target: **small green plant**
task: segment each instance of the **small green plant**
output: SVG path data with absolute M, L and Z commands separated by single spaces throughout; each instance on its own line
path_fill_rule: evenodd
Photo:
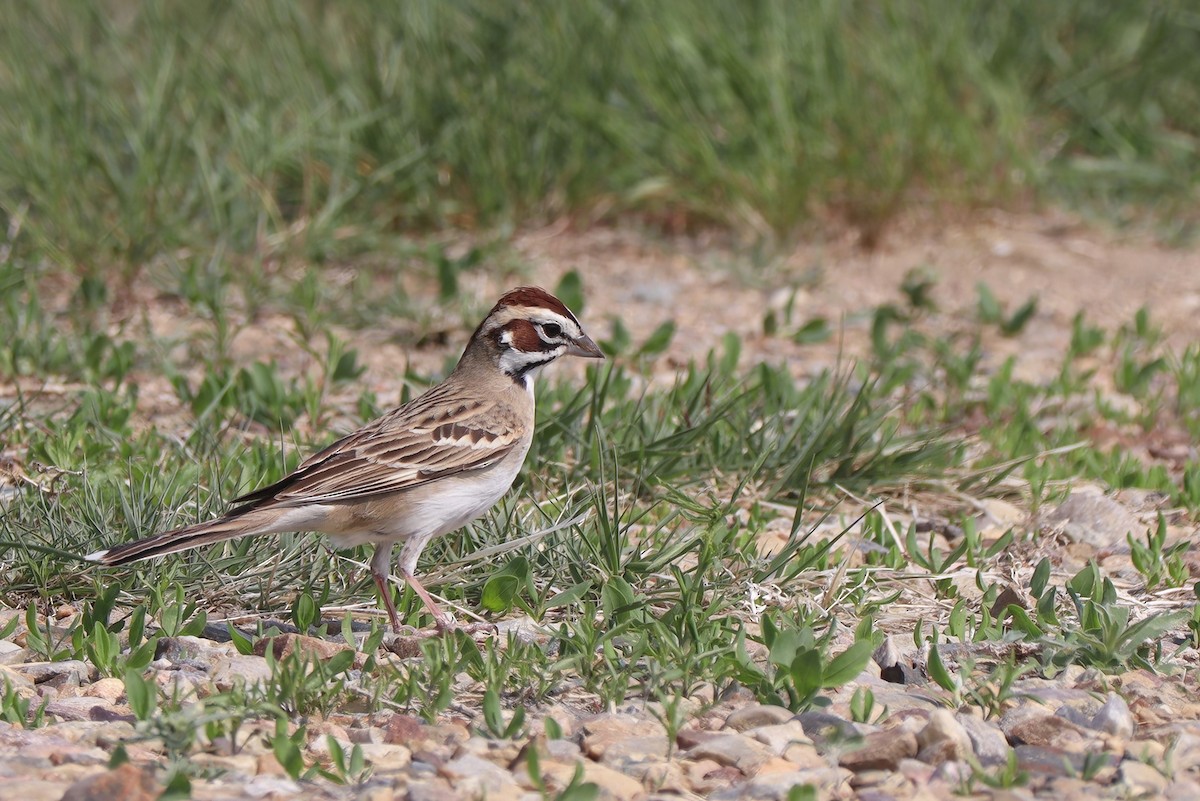
M 852 721 L 863 723 L 876 723 L 886 718 L 888 710 L 886 706 L 880 709 L 876 709 L 876 701 L 873 691 L 868 687 L 857 687 L 851 697 L 849 707 Z
M 320 769 L 320 775 L 338 784 L 361 786 L 372 776 L 374 768 L 366 764 L 363 751 L 360 745 L 354 743 L 348 755 L 340 742 L 330 735 L 326 735 L 326 742 L 330 757 L 329 767 Z
M 1126 534 L 1126 539 L 1129 544 L 1131 560 L 1135 568 L 1144 578 L 1147 590 L 1152 590 L 1163 584 L 1172 587 L 1182 586 L 1190 576 L 1182 555 L 1191 545 L 1185 540 L 1166 546 L 1167 526 L 1165 517 L 1159 513 L 1156 529 L 1147 532 L 1145 543 L 1135 537 L 1132 532 Z
M 992 789 L 1009 789 L 1025 786 L 1029 781 L 1030 777 L 1028 773 L 1020 769 L 1016 750 L 1010 749 L 1004 765 L 992 771 L 985 770 L 972 755 L 968 755 L 968 762 L 972 768 L 971 773 L 966 779 L 966 785 L 961 789 L 964 795 L 974 795 L 973 783 L 977 781 Z
M 290 715 L 329 714 L 346 694 L 346 673 L 353 665 L 355 654 L 353 650 L 342 650 L 327 659 L 319 658 L 298 648 L 280 658 L 275 657 L 274 648 L 268 647 L 265 653 L 267 664 L 271 672 L 271 679 L 264 688 L 265 699 Z
M 827 703 L 820 696 L 821 690 L 839 687 L 851 681 L 861 673 L 870 657 L 873 647 L 870 637 L 859 636 L 851 646 L 836 656 L 830 657 L 826 654 L 833 636 L 832 627 L 818 638 L 810 624 L 799 622 L 779 626 L 769 615 L 762 617 L 763 642 L 769 651 L 767 673 L 760 673 L 757 692 L 764 702 L 780 704 L 794 710 L 801 710 Z
M 28 729 L 38 728 L 43 724 L 45 711 L 50 701 L 49 697 L 43 698 L 40 704 L 34 707 L 31 699 L 23 697 L 6 677 L 4 681 L 4 689 L 3 696 L 0 700 L 0 719 L 13 725 Z
M 523 706 L 518 706 L 514 709 L 510 719 L 506 722 L 502 711 L 499 693 L 492 686 L 485 691 L 482 707 L 483 716 L 486 732 L 494 738 L 505 740 L 513 740 L 522 736 L 525 728 L 525 710 Z
M 1002 334 L 1009 337 L 1018 335 L 1032 318 L 1036 312 L 1038 303 L 1036 296 L 1032 296 L 1010 314 L 1006 314 L 1002 305 L 996 298 L 988 285 L 980 282 L 977 286 L 978 299 L 977 304 L 977 312 L 980 320 L 985 323 L 996 325 Z

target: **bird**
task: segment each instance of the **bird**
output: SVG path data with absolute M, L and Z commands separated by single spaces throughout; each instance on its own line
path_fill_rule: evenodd
M 535 424 L 535 378 L 543 367 L 565 356 L 603 360 L 603 353 L 563 302 L 542 288 L 522 285 L 503 294 L 472 335 L 453 371 L 440 383 L 310 456 L 283 479 L 237 498 L 222 516 L 88 554 L 84 559 L 107 566 L 121 565 L 237 538 L 295 531 L 323 533 L 338 550 L 373 543 L 371 571 L 395 634 L 403 629 L 388 587 L 393 546 L 402 543 L 397 563 L 401 576 L 426 606 L 440 634 L 457 627 L 435 602 L 415 575 L 419 555 L 432 539 L 458 529 L 484 514 L 509 490 L 521 468 L 532 441 Z

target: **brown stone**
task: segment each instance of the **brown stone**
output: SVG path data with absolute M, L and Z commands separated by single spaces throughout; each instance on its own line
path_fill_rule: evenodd
M 1044 715 L 1022 721 L 1013 726 L 1008 733 L 1010 739 L 1018 744 L 1042 747 L 1074 753 L 1084 753 L 1097 745 L 1097 738 L 1094 734 L 1058 715 Z
M 1092 488 L 1074 490 L 1063 503 L 1045 517 L 1045 528 L 1061 531 L 1072 541 L 1081 542 L 1097 549 L 1109 548 L 1124 543 L 1127 534 L 1138 536 L 1147 529 L 1125 506 Z
M 771 705 L 753 704 L 736 710 L 729 714 L 724 724 L 724 728 L 739 732 L 766 726 L 782 724 L 794 718 L 794 713 L 783 707 Z
M 343 644 L 331 642 L 317 638 L 298 634 L 281 634 L 274 637 L 259 639 L 254 646 L 254 653 L 258 656 L 265 656 L 267 647 L 271 647 L 276 659 L 280 659 L 298 652 L 305 658 L 314 658 L 322 661 L 327 660 L 343 651 L 352 650 Z
M 547 761 L 541 763 L 544 781 L 551 790 L 559 791 L 569 785 L 574 776 L 577 764 L 583 764 L 583 781 L 596 784 L 601 790 L 600 798 L 609 798 L 618 801 L 631 801 L 644 795 L 644 790 L 641 782 L 605 766 L 587 761 L 575 764 Z
M 1125 785 L 1131 795 L 1135 797 L 1162 795 L 1170 781 L 1160 771 L 1149 765 L 1135 761 L 1126 761 L 1121 764 L 1119 771 L 1121 784 Z
M 136 767 L 128 762 L 110 771 L 81 779 L 70 786 L 62 797 L 62 801 L 112 801 L 117 798 L 126 801 L 155 801 L 159 793 L 159 789 L 152 775 L 148 772 Z
M 600 714 L 582 722 L 582 737 L 581 746 L 585 754 L 596 761 L 602 760 L 610 747 L 619 746 L 636 738 L 640 741 L 644 738 L 659 738 L 663 740 L 665 755 L 666 732 L 661 723 L 653 718 L 626 714 Z
M 407 745 L 414 742 L 420 742 L 426 738 L 426 726 L 420 719 L 410 715 L 394 714 L 386 724 L 383 741 L 389 744 Z
M 774 755 L 768 747 L 743 735 L 737 734 L 719 735 L 688 750 L 687 755 L 689 759 L 708 759 L 728 767 L 734 767 L 746 775 L 752 775 Z
M 941 709 L 932 712 L 926 725 L 916 736 L 921 755 L 920 760 L 931 764 L 937 764 L 951 760 L 962 760 L 973 755 L 972 743 L 968 733 L 949 710 Z
M 838 762 L 841 766 L 857 773 L 868 770 L 895 770 L 901 759 L 914 757 L 919 751 L 916 736 L 910 732 L 900 732 L 888 731 L 872 733 L 866 736 L 861 747 L 841 755 Z

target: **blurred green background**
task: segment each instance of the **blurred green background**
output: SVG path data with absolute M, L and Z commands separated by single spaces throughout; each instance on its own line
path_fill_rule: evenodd
M 180 247 L 327 261 L 376 250 L 391 237 L 444 228 L 505 228 L 570 216 L 585 224 L 629 215 L 675 231 L 713 225 L 755 238 L 784 238 L 831 219 L 856 227 L 869 245 L 908 204 L 967 206 L 1053 201 L 1119 222 L 1153 217 L 1169 238 L 1189 238 L 1195 222 L 1200 152 L 1200 10 L 1194 2 L 1099 3 L 1092 0 L 910 0 L 905 2 L 832 0 L 522 2 L 518 0 L 371 2 L 256 2 L 13 0 L 0 27 L 0 211 L 15 253 L 88 275 L 115 269 L 129 273 Z

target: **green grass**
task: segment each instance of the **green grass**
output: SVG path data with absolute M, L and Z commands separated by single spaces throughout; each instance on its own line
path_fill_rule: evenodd
M 741 685 L 763 701 L 807 709 L 853 678 L 885 633 L 913 637 L 946 701 L 1000 715 L 1016 677 L 1083 665 L 1114 673 L 1136 666 L 1170 670 L 1177 652 L 1200 638 L 1184 548 L 1167 530 L 1200 517 L 1200 461 L 1148 458 L 1138 444 L 1165 430 L 1194 443 L 1200 435 L 1200 349 L 1168 350 L 1150 310 L 1111 325 L 1079 316 L 1055 374 L 1020 381 L 1015 359 L 995 359 L 995 342 L 1023 337 L 1038 299 L 1006 307 L 986 285 L 949 326 L 939 326 L 929 278 L 916 270 L 900 288 L 904 303 L 860 311 L 870 342 L 861 357 L 799 380 L 785 365 L 745 358 L 742 340 L 729 333 L 666 386 L 651 379 L 676 330 L 671 322 L 638 339 L 621 319 L 594 331 L 611 359 L 576 382 L 550 378 L 539 390 L 538 432 L 517 488 L 480 522 L 430 545 L 420 568 L 430 586 L 464 611 L 493 621 L 526 614 L 544 628 L 533 644 L 512 636 L 481 647 L 462 635 L 424 642 L 419 660 L 315 661 L 302 654 L 272 660 L 272 684 L 211 694 L 202 706 L 157 692 L 141 673 L 160 639 L 232 620 L 243 651 L 288 624 L 323 636 L 376 644 L 381 634 L 366 552 L 335 553 L 303 533 L 221 544 L 184 556 L 102 572 L 74 555 L 219 514 L 230 498 L 283 476 L 304 454 L 382 411 L 364 379 L 359 339 L 451 352 L 487 307 L 459 286 L 475 269 L 519 279 L 529 268 L 504 242 L 509 230 L 564 214 L 586 221 L 626 216 L 671 230 L 713 224 L 761 239 L 790 236 L 814 219 L 845 218 L 871 240 L 912 203 L 972 205 L 1035 195 L 1123 216 L 1150 212 L 1185 238 L 1196 188 L 1197 17 L 1178 5 L 822 3 L 517 5 L 505 3 L 151 5 L 21 4 L 0 29 L 0 203 L 8 235 L 0 245 L 0 429 L 17 496 L 0 507 L 0 601 L 39 659 L 80 658 L 125 681 L 142 737 L 164 741 L 175 781 L 186 785 L 199 732 L 235 739 L 261 723 L 288 774 L 358 783 L 368 769 L 351 750 L 321 768 L 303 763 L 304 718 L 346 708 L 409 711 L 434 720 L 471 687 L 490 737 L 556 736 L 553 725 L 505 713 L 579 692 L 597 709 L 641 700 L 673 730 L 698 710 L 693 701 Z M 1139 617 L 1095 564 L 1073 572 L 1048 561 L 1032 525 L 986 534 L 976 529 L 977 503 L 1002 498 L 1035 515 L 1080 480 L 1165 494 L 1159 527 L 1128 538 L 1136 597 L 1169 598 L 1173 612 Z M 788 309 L 763 317 L 765 342 L 819 342 L 837 334 L 825 319 L 795 320 Z M 1020 641 L 1034 657 L 997 665 L 952 664 L 949 645 Z M 238 335 L 269 330 L 286 338 L 280 362 L 238 354 Z M 0 718 L 40 726 L 39 706 L 6 686 Z M 439 377 L 435 369 L 387 378 L 403 400 Z M 396 600 L 408 623 L 429 624 L 421 603 L 406 590 Z M 579 310 L 588 290 L 572 271 L 557 291 Z M 860 692 L 853 713 L 865 721 L 884 713 Z M 59 627 L 48 613 L 68 602 L 81 612 Z M 1016 580 L 1030 608 L 998 602 Z M 443 232 L 477 228 L 465 249 Z M 164 334 L 154 313 L 180 323 Z
M 156 277 L 226 252 L 258 272 L 279 261 L 379 263 L 407 250 L 403 235 L 433 228 L 519 225 L 565 214 L 589 220 L 631 214 L 668 227 L 718 223 L 754 236 L 786 236 L 817 214 L 845 219 L 874 241 L 901 207 L 916 201 L 976 205 L 1035 194 L 1127 217 L 1133 210 L 1156 209 L 1172 236 L 1188 237 L 1197 186 L 1200 17 L 1178 3 L 1152 2 L 1108 8 L 1085 2 L 850 3 L 769 1 L 752 3 L 524 4 L 503 0 L 388 5 L 295 3 L 213 4 L 60 1 L 17 3 L 0 34 L 0 213 L 19 257 L 94 279 L 84 295 L 116 294 L 145 271 Z
M 282 476 L 306 452 L 379 411 L 371 394 L 355 395 L 354 350 L 335 342 L 325 309 L 338 301 L 323 282 L 312 294 L 271 299 L 276 313 L 318 312 L 296 347 L 306 358 L 286 369 L 271 361 L 242 367 L 229 353 L 210 349 L 199 370 L 185 375 L 180 358 L 195 359 L 218 324 L 203 296 L 185 301 L 192 342 L 99 339 L 85 348 L 18 272 L 0 273 L 22 292 L 0 334 L 10 344 L 4 373 L 23 387 L 1 411 L 10 448 L 29 480 L 0 512 L 0 606 L 16 610 L 27 647 L 40 659 L 84 659 L 136 691 L 139 736 L 166 742 L 173 782 L 197 778 L 187 755 L 205 747 L 196 732 L 233 739 L 264 735 L 291 776 L 357 782 L 369 768 L 349 750 L 326 765 L 305 762 L 306 719 L 351 709 L 407 711 L 434 720 L 469 693 L 483 698 L 478 726 L 489 737 L 524 738 L 549 725 L 504 711 L 552 704 L 567 691 L 602 709 L 643 702 L 675 730 L 703 707 L 689 700 L 743 686 L 764 702 L 808 709 L 854 678 L 887 632 L 929 647 L 928 673 L 950 706 L 972 704 L 991 717 L 1008 708 L 1015 678 L 1083 665 L 1111 673 L 1138 667 L 1170 671 L 1200 631 L 1182 543 L 1168 534 L 1168 524 L 1127 539 L 1139 582 L 1122 589 L 1140 598 L 1171 598 L 1171 610 L 1137 615 L 1095 563 L 1073 574 L 1043 556 L 1046 544 L 1032 524 L 985 536 L 976 525 L 977 503 L 998 497 L 1031 511 L 1053 504 L 1078 479 L 1165 492 L 1174 524 L 1200 517 L 1199 464 L 1149 463 L 1131 448 L 1099 449 L 1086 440 L 1098 427 L 1112 427 L 1133 441 L 1166 426 L 1198 434 L 1196 349 L 1171 353 L 1148 312 L 1111 331 L 1078 317 L 1059 369 L 1040 382 L 1015 380 L 1012 360 L 988 361 L 989 343 L 1023 335 L 1023 308 L 1004 309 L 985 290 L 949 336 L 928 334 L 935 315 L 920 294 L 863 316 L 872 348 L 862 358 L 798 381 L 785 366 L 742 359 L 743 343 L 733 334 L 665 387 L 646 382 L 673 332 L 666 326 L 639 342 L 614 325 L 607 362 L 576 381 L 546 380 L 539 391 L 538 425 L 527 468 L 514 491 L 480 522 L 431 544 L 420 567 L 427 584 L 467 615 L 497 620 L 525 614 L 543 628 L 534 643 L 511 636 L 480 646 L 464 635 L 428 639 L 416 659 L 395 662 L 374 655 L 383 631 L 364 550 L 338 554 L 304 533 L 231 542 L 113 571 L 81 565 L 75 555 L 220 513 L 229 498 Z M 162 637 L 200 633 L 213 622 L 236 626 L 234 642 L 244 653 L 288 624 L 332 640 L 354 641 L 371 656 L 359 671 L 344 658 L 319 660 L 301 652 L 271 660 L 272 682 L 210 694 L 203 703 L 151 691 L 143 673 Z M 977 666 L 945 649 L 977 643 L 1019 642 L 1033 657 Z M 143 385 L 156 374 L 176 377 L 154 385 L 174 393 L 173 416 L 158 422 L 136 405 Z M 0 703 L 3 718 L 41 726 L 43 711 L 10 688 Z M 429 625 L 422 604 L 406 589 L 396 600 L 407 623 Z M 786 316 L 769 322 L 772 338 L 791 341 L 811 328 Z M 852 713 L 870 720 L 887 714 L 857 690 Z M 943 524 L 896 523 L 912 504 Z M 61 627 L 45 614 L 66 602 L 81 610 Z M 1029 608 L 999 600 L 1016 576 Z M 789 533 L 770 553 L 758 547 L 768 528 Z M 76 382 L 60 394 L 37 391 L 64 380 Z M 577 274 L 562 289 L 587 296 Z M 253 325 L 235 309 L 227 315 L 234 326 Z M 413 391 L 437 376 L 408 376 Z M 450 298 L 452 317 L 472 305 Z

